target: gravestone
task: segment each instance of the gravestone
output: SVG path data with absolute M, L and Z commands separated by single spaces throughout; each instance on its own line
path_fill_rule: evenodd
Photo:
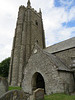
M 19 90 L 12 90 L 10 91 L 9 91 L 4 94 L 0 97 L 0 100 L 31 100 L 29 98 L 30 94 L 23 92 L 25 91 Z
M 8 91 L 8 82 L 5 78 L 1 77 L 0 78 L 0 96 L 4 94 L 4 93 Z
M 44 100 L 44 89 L 40 88 L 36 89 L 33 93 L 33 100 Z

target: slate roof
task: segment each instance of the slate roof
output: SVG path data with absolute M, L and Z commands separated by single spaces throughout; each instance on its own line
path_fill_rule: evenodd
M 43 50 L 50 53 L 60 52 L 58 51 L 60 51 L 68 49 L 75 47 L 75 37 L 74 37 L 72 38 L 71 38 L 67 40 L 61 42 L 48 47 Z
M 59 58 L 52 54 L 47 52 L 44 50 L 42 50 L 38 44 L 35 44 L 35 47 L 33 47 L 37 49 L 37 47 L 40 51 L 41 49 L 41 52 L 47 56 L 48 56 L 49 60 L 57 67 L 57 70 L 64 71 L 71 72 L 71 68 L 70 70 Z
M 58 70 L 67 71 L 71 71 L 59 58 L 50 53 L 43 51 L 43 53 L 47 55 L 52 63 L 56 65 L 54 66 L 56 66 Z

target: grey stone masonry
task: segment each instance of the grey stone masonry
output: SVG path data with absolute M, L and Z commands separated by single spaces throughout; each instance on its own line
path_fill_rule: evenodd
M 8 81 L 10 85 L 17 86 L 17 85 L 20 86 L 21 86 L 21 85 L 23 78 L 23 71 L 25 67 L 25 65 L 26 65 L 31 54 L 35 43 L 36 41 L 40 46 L 41 48 L 45 48 L 45 43 L 44 32 L 42 19 L 42 15 L 41 11 L 38 12 L 34 10 L 31 6 L 30 0 L 29 2 L 28 0 L 27 7 L 22 6 L 21 5 L 19 9 L 18 16 L 16 26 L 14 39 L 13 44 L 11 58 L 10 66 L 9 71 L 9 76 Z
M 24 91 L 18 90 L 13 90 L 9 91 L 4 94 L 0 97 L 0 100 L 27 100 L 28 99 L 30 95 L 28 93 L 24 93 Z
M 0 96 L 4 94 L 4 93 L 8 91 L 8 82 L 5 78 L 1 77 L 0 78 Z
M 39 80 L 42 79 L 41 76 L 42 76 L 44 81 L 45 86 L 44 84 L 43 87 L 45 90 L 45 93 L 48 95 L 52 93 L 61 93 L 66 92 L 66 93 L 75 91 L 74 90 L 74 84 L 73 73 L 69 70 L 68 69 L 57 57 L 52 54 L 49 54 L 44 51 L 41 49 L 40 48 L 40 47 L 36 45 L 30 58 L 27 65 L 26 66 L 25 70 L 24 71 L 24 77 L 22 85 L 22 87 L 24 91 L 29 93 L 33 93 L 33 91 L 35 88 L 36 90 L 39 85 L 40 84 L 41 87 L 40 88 L 42 87 L 41 84 L 43 84 L 41 80 L 41 83 L 38 84 L 37 85 L 37 75 L 39 75 L 38 77 L 39 77 Z M 60 72 L 59 70 L 58 72 L 59 68 L 61 68 Z M 41 75 L 40 77 L 40 73 Z

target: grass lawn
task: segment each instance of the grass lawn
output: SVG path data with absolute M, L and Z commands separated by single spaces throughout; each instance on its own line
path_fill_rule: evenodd
M 22 88 L 21 87 L 17 87 L 9 86 L 9 90 L 21 90 Z
M 72 96 L 64 94 L 54 94 L 50 95 L 47 95 L 49 96 L 45 95 L 45 99 L 43 100 L 75 100 L 75 96 Z

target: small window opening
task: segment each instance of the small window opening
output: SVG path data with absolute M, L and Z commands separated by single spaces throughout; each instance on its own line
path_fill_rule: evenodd
M 38 27 L 38 23 L 36 19 L 35 23 Z
M 35 41 L 38 43 L 38 40 Z

